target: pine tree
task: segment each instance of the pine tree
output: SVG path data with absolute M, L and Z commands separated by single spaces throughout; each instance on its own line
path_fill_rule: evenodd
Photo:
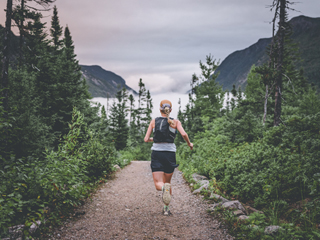
M 251 68 L 247 78 L 247 85 L 244 93 L 245 95 L 245 100 L 243 100 L 243 104 L 250 106 L 253 113 L 256 113 L 257 116 L 261 116 L 261 119 L 264 119 L 263 122 L 264 123 L 266 119 L 267 109 L 266 111 L 267 105 L 267 101 L 265 101 L 265 86 L 261 75 L 256 72 L 256 68 L 254 64 Z M 261 114 L 264 112 L 265 113 L 262 118 Z M 266 99 L 271 102 L 271 99 Z M 265 105 L 265 109 L 264 111 L 264 107 Z M 269 96 L 266 97 L 270 98 Z
M 190 133 L 191 135 L 203 130 L 204 125 L 203 122 L 204 118 L 207 122 L 211 122 L 217 117 L 221 114 L 220 110 L 222 107 L 224 97 L 224 93 L 221 86 L 215 81 L 217 74 L 214 73 L 217 68 L 219 63 L 216 62 L 210 54 L 206 58 L 206 63 L 199 62 L 200 66 L 201 72 L 200 76 L 193 75 L 192 79 L 192 83 L 198 83 L 194 88 L 194 94 L 195 94 L 194 98 L 190 92 L 189 97 L 189 103 L 186 108 L 184 116 L 186 120 L 186 128 Z
M 197 112 L 197 115 L 200 115 L 204 117 L 209 117 L 211 120 L 218 116 L 222 107 L 223 100 L 224 96 L 224 92 L 222 91 L 222 87 L 214 80 L 217 78 L 217 74 L 214 74 L 217 68 L 219 63 L 216 62 L 211 55 L 206 56 L 206 63 L 204 64 L 200 61 L 201 74 L 199 78 L 201 79 L 201 84 L 196 88 L 196 92 L 195 108 Z
M 130 116 L 129 121 L 131 126 L 133 111 L 134 113 L 134 98 L 132 94 L 131 93 L 129 97 L 130 105 Z
M 180 97 L 178 103 L 179 107 L 177 117 L 177 119 L 181 122 L 182 126 L 185 126 L 185 119 L 183 115 L 183 113 L 181 109 L 181 99 Z M 182 142 L 184 142 L 184 140 L 181 135 L 182 134 L 177 134 L 176 141 L 177 145 L 178 145 Z
M 140 142 L 139 140 L 140 136 L 139 134 L 139 130 L 137 126 L 137 112 L 135 108 L 134 99 L 133 95 L 131 94 L 130 93 L 129 100 L 130 107 L 129 112 L 130 115 L 129 120 L 129 134 L 127 144 L 128 147 L 135 147 L 140 144 L 138 143 Z
M 101 109 L 101 118 L 102 120 L 106 120 L 107 118 L 105 107 L 104 104 Z
M 55 53 L 61 47 L 62 43 L 62 42 L 60 39 L 60 38 L 62 35 L 62 28 L 60 25 L 58 15 L 58 11 L 56 6 L 54 6 L 54 9 L 52 18 L 51 27 L 50 31 L 53 42 Z
M 231 91 L 232 96 L 231 101 L 231 111 L 232 111 L 234 110 L 236 106 L 236 102 L 235 99 L 237 95 L 237 91 L 235 85 L 233 85 L 233 89 Z
M 128 121 L 126 118 L 128 113 L 127 112 L 128 110 L 126 105 L 128 96 L 127 97 L 127 92 L 125 88 L 123 88 L 123 89 L 117 92 L 116 96 L 117 102 L 114 102 L 111 108 L 110 115 L 110 129 L 113 141 L 117 150 L 125 149 L 127 142 L 129 128 L 128 125 Z
M 33 92 L 32 97 L 38 100 L 37 101 L 29 104 L 37 104 L 34 106 L 39 117 L 37 121 L 40 121 L 46 131 L 43 131 L 43 136 L 47 140 L 43 142 L 42 150 L 46 147 L 53 147 L 53 144 L 57 137 L 52 129 L 58 115 L 55 112 L 54 104 L 57 93 L 56 89 L 57 87 L 57 79 L 58 67 L 56 66 L 51 53 L 51 48 L 45 32 L 45 25 L 41 21 L 42 15 L 39 13 L 33 13 L 33 20 L 28 22 L 26 27 L 25 38 L 27 51 L 24 52 L 25 65 L 21 66 L 21 71 L 29 75 L 33 76 L 30 86 L 32 86 Z
M 81 78 L 81 75 L 79 63 L 74 52 L 74 47 L 72 38 L 68 27 L 66 27 L 64 33 L 64 37 L 63 41 L 62 52 L 57 60 L 57 64 L 59 67 L 58 73 L 59 73 L 58 79 L 59 95 L 56 101 L 59 119 L 56 123 L 55 130 L 64 132 L 68 130 L 66 123 L 71 121 L 73 107 L 75 107 L 80 111 L 84 113 L 89 106 L 89 102 L 87 101 L 90 97 L 85 81 L 85 79 Z
M 145 85 L 142 81 L 142 79 L 139 80 L 138 104 L 137 113 L 136 112 L 137 120 L 137 126 L 140 130 L 142 125 L 143 127 L 143 120 L 145 112 L 143 109 L 144 109 L 146 98 L 146 94 L 147 94 L 146 90 Z
M 151 95 L 149 90 L 147 90 L 146 99 L 145 117 L 143 120 L 144 120 L 144 131 L 146 131 L 148 127 L 150 122 L 152 119 L 151 115 L 153 107 Z
M 57 57 L 52 54 L 54 50 L 50 45 L 50 40 L 47 39 L 47 35 L 45 32 L 45 25 L 41 21 L 42 14 L 37 14 L 34 19 L 33 23 L 29 22 L 28 27 L 28 33 L 26 36 L 26 43 L 29 50 L 25 52 L 26 63 L 27 71 L 35 74 L 35 94 L 39 97 L 40 105 L 39 113 L 44 119 L 44 123 L 50 128 L 52 143 L 62 133 L 53 128 L 58 120 L 59 122 L 59 116 L 57 112 L 59 98 L 60 91 L 58 81 L 60 74 L 60 69 L 57 63 Z
M 21 70 L 14 70 L 10 76 L 10 102 L 14 107 L 14 111 L 12 111 L 12 115 L 15 119 L 14 124 L 14 130 L 11 134 L 11 151 L 14 152 L 17 157 L 22 157 L 36 155 L 34 156 L 40 157 L 46 147 L 51 146 L 53 139 L 50 139 L 50 129 L 46 123 L 41 113 L 40 103 L 41 103 L 39 96 L 35 95 L 36 85 L 36 78 L 35 73 L 31 73 L 25 70 L 19 69 Z

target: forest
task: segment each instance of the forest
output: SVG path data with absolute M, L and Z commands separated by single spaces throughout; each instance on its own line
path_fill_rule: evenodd
M 76 207 L 81 205 L 92 193 L 100 183 L 104 183 L 117 166 L 124 167 L 132 160 L 150 160 L 150 143 L 144 143 L 143 139 L 149 124 L 153 107 L 152 95 L 140 78 L 137 98 L 123 89 L 117 92 L 116 99 L 109 108 L 90 102 L 91 97 L 84 79 L 81 74 L 70 29 L 60 25 L 57 6 L 53 6 L 49 32 L 47 36 L 41 8 L 49 8 L 54 0 L 38 0 L 39 9 L 26 5 L 24 0 L 16 4 L 7 0 L 6 22 L 0 47 L 1 68 L 0 129 L 0 237 L 5 237 L 9 227 L 21 224 L 28 228 L 37 221 L 45 222 L 42 232 L 49 231 L 48 226 L 61 224 Z M 205 61 L 200 61 L 200 74 L 195 74 L 191 77 L 189 99 L 186 107 L 180 105 L 178 117 L 195 146 L 191 152 L 179 134 L 175 141 L 177 148 L 177 159 L 185 178 L 190 181 L 194 172 L 210 178 L 210 188 L 200 193 L 206 195 L 209 190 L 228 199 L 236 199 L 264 212 L 251 214 L 247 222 L 239 222 L 226 211 L 219 214 L 229 227 L 229 233 L 239 239 L 300 239 L 319 239 L 320 209 L 320 165 L 320 99 L 317 89 L 306 81 L 303 69 L 296 69 L 296 64 L 300 60 L 297 47 L 290 39 L 291 32 L 287 17 L 291 2 L 283 0 L 273 0 L 271 7 L 274 13 L 272 41 L 267 50 L 269 61 L 261 66 L 252 66 L 245 89 L 233 87 L 232 92 L 226 92 L 215 80 L 219 73 L 215 71 L 220 63 L 210 55 L 206 56 Z M 18 53 L 14 56 L 10 47 L 11 26 L 16 26 L 20 32 Z M 264 235 L 264 227 L 277 224 L 283 229 L 274 236 Z M 25 229 L 25 237 L 32 236 Z M 222 106 L 226 95 L 227 105 Z

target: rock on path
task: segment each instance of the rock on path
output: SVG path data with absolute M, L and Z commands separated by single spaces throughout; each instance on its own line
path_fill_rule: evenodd
M 161 200 L 161 193 L 156 191 L 153 183 L 150 162 L 144 161 L 133 161 L 130 165 L 118 172 L 113 180 L 108 181 L 108 183 L 95 194 L 92 202 L 90 201 L 81 207 L 80 211 L 85 211 L 85 214 L 74 221 L 67 222 L 63 227 L 56 231 L 53 239 L 144 239 L 233 239 L 219 228 L 219 222 L 211 217 L 206 211 L 208 207 L 199 197 L 192 194 L 180 171 L 176 170 L 172 178 L 173 194 L 172 200 L 170 204 L 171 216 L 163 216 L 162 213 L 163 204 Z

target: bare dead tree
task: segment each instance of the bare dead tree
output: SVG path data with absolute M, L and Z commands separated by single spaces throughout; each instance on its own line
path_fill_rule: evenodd
M 272 38 L 269 55 L 270 57 L 268 64 L 269 68 L 271 68 L 273 60 L 272 62 L 272 59 L 273 47 L 275 35 L 275 25 L 278 14 L 278 13 L 280 2 L 274 0 L 271 10 L 273 8 L 275 8 L 275 12 L 274 17 L 272 21 Z M 269 94 L 269 82 L 266 82 L 265 87 L 266 87 L 266 91 L 264 101 L 264 110 L 263 121 L 263 125 L 265 125 L 266 118 L 267 114 L 267 106 Z
M 277 57 L 276 68 L 275 89 L 275 99 L 274 120 L 274 126 L 279 126 L 281 122 L 281 106 L 282 96 L 281 98 L 282 92 L 282 82 L 283 70 L 284 48 L 285 29 L 286 13 L 287 0 L 277 0 L 280 1 L 279 14 L 279 24 L 277 42 Z

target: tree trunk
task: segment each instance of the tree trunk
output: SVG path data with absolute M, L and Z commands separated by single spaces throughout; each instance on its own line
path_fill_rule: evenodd
M 3 52 L 2 67 L 3 65 L 1 81 L 2 97 L 4 112 L 4 118 L 8 120 L 8 79 L 9 59 L 10 54 L 9 50 L 10 38 L 11 28 L 12 8 L 12 0 L 7 0 L 6 21 L 6 23 L 4 31 L 4 39 Z
M 20 47 L 19 55 L 20 59 L 19 60 L 20 68 L 22 65 L 23 51 L 24 35 L 24 8 L 25 0 L 21 0 L 21 13 L 20 17 L 21 17 L 19 26 L 20 36 L 19 41 L 20 39 L 19 44 L 19 49 Z
M 274 120 L 274 126 L 279 126 L 281 121 L 280 116 L 281 118 L 281 103 L 282 95 L 281 97 L 282 85 L 282 79 L 284 51 L 284 46 L 285 28 L 285 24 L 286 4 L 286 0 L 280 0 L 280 13 L 279 20 L 278 41 L 278 52 L 276 70 L 277 74 L 276 74 L 275 95 L 275 99 Z
M 266 92 L 265 96 L 264 109 L 263 124 L 264 126 L 265 124 L 267 113 L 267 108 L 268 94 L 268 83 L 266 86 Z

